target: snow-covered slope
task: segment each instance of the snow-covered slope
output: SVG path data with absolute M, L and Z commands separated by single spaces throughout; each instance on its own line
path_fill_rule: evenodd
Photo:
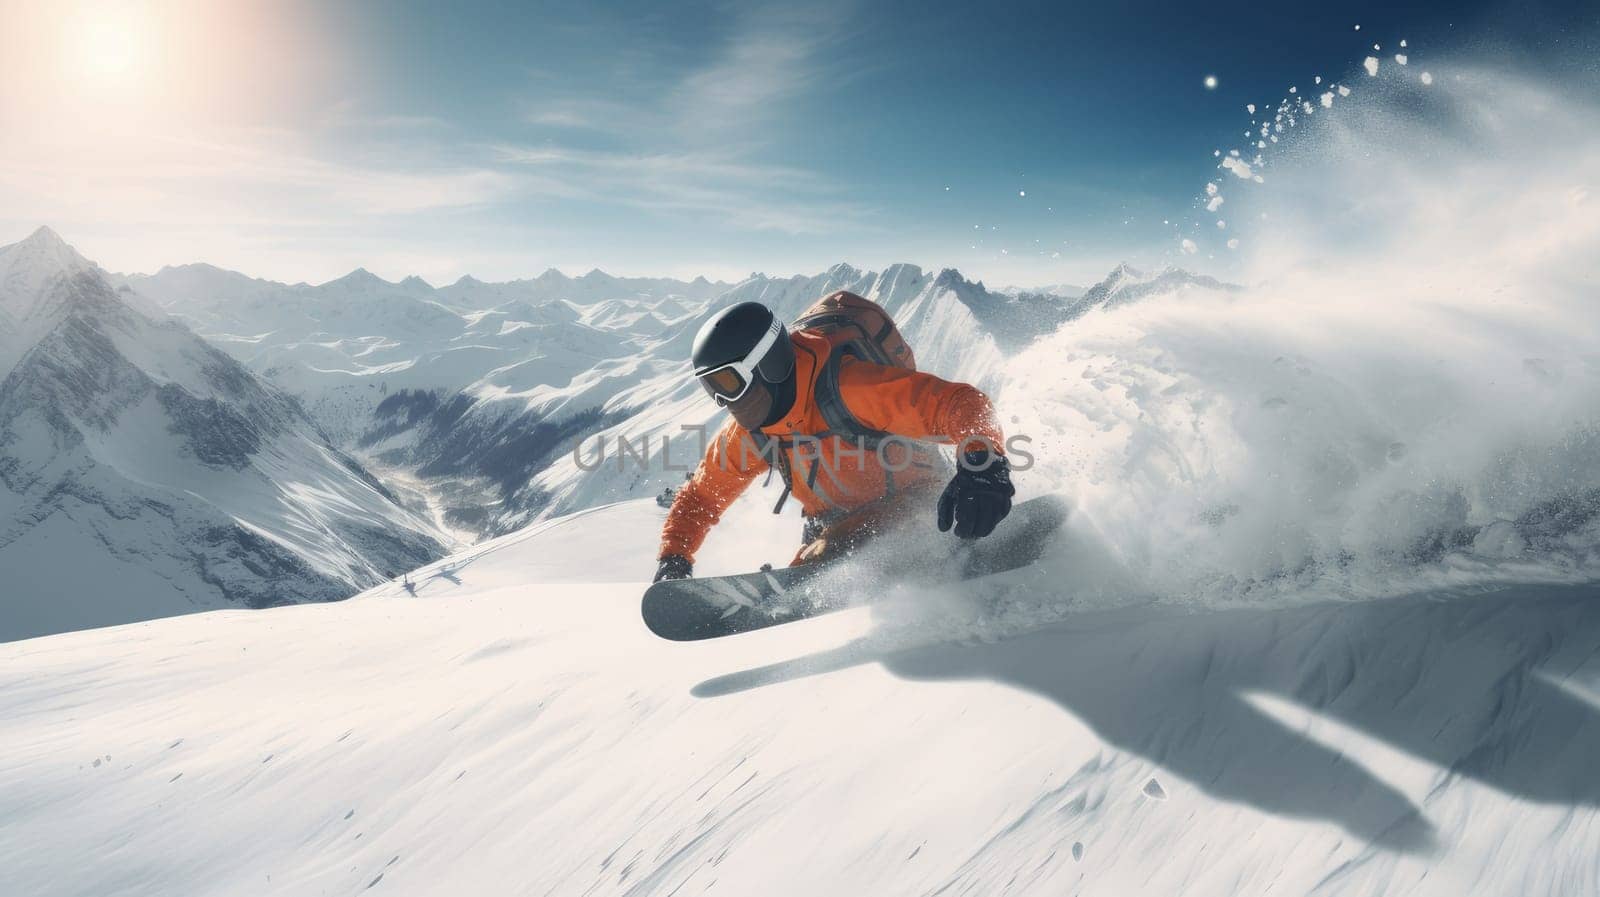
M 262 606 L 296 601 L 333 600 L 438 556 L 443 550 L 438 528 L 407 510 L 356 462 L 330 444 L 293 401 L 173 321 L 155 321 L 127 305 L 96 268 L 45 228 L 21 243 L 0 249 L 0 283 L 5 283 L 4 308 L 20 326 L 8 332 L 17 358 L 0 381 L 0 568 L 6 575 L 0 594 L 0 640 L 233 605 Z
M 1584 587 L 1516 588 L 1470 595 L 1431 591 L 1384 601 L 1214 608 L 1127 603 L 1094 574 L 1103 557 L 1090 532 L 1062 558 L 1077 574 L 985 583 L 716 643 L 662 643 L 642 630 L 636 604 L 661 510 L 642 500 L 541 524 L 412 574 L 413 596 L 398 582 L 339 604 L 200 615 L 0 646 L 0 893 L 33 895 L 574 894 L 602 895 L 1257 894 L 1593 894 L 1600 888 L 1600 782 L 1600 594 Z M 707 567 L 725 567 L 748 539 L 779 539 L 755 514 L 708 548 Z

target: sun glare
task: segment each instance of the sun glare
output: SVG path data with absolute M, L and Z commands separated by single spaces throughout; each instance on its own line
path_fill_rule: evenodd
M 138 77 L 146 62 L 151 34 L 148 20 L 138 5 L 124 2 L 87 4 L 68 21 L 64 36 L 68 51 L 67 56 L 78 75 L 95 87 L 124 86 Z
M 100 21 L 87 24 L 81 38 L 80 59 L 85 71 L 93 75 L 109 77 L 124 74 L 132 68 L 137 60 L 138 50 L 136 37 L 126 23 L 114 21 Z

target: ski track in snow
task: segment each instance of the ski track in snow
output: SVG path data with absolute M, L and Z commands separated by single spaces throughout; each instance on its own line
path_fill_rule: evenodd
M 1571 584 L 1458 594 L 1437 590 L 1379 601 L 1229 608 L 1120 603 L 1032 582 L 986 582 L 716 642 L 678 645 L 649 637 L 638 620 L 639 581 L 614 585 L 574 582 L 648 547 L 663 512 L 648 500 L 603 507 L 494 541 L 412 577 L 342 604 L 224 612 L 0 644 L 0 894 L 392 894 L 728 894 L 1593 893 L 1600 884 L 1600 778 L 1600 590 Z M 1047 591 L 1051 613 L 990 637 L 983 626 Z

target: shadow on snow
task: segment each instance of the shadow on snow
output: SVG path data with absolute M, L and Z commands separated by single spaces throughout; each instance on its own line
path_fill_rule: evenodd
M 1215 798 L 1247 804 L 1268 813 L 1328 821 L 1377 846 L 1396 851 L 1430 852 L 1437 836 L 1421 807 L 1358 763 L 1277 721 L 1246 700 L 1247 693 L 1275 696 L 1358 730 L 1417 758 L 1529 801 L 1566 805 L 1600 806 L 1600 705 L 1578 696 L 1600 684 L 1600 587 L 1521 587 L 1471 597 L 1431 592 L 1392 599 L 1280 609 L 1189 610 L 1160 606 L 1086 614 L 1078 619 L 994 644 L 931 644 L 886 650 L 862 640 L 827 652 L 705 680 L 692 690 L 696 697 L 713 697 L 875 662 L 899 677 L 922 681 L 989 679 L 1044 696 L 1084 722 L 1115 748 L 1147 758 Z

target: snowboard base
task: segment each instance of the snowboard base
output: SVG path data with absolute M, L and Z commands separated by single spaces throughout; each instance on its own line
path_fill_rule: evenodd
M 864 603 L 862 594 L 886 579 L 937 582 L 968 579 L 1023 567 L 1040 558 L 1050 538 L 1068 518 L 1068 504 L 1058 497 L 1045 496 L 1018 503 L 988 538 L 964 542 L 948 535 L 920 536 L 907 548 L 889 555 L 877 540 L 858 553 L 864 569 L 845 573 L 853 554 L 834 561 L 726 576 L 664 581 L 650 585 L 643 597 L 641 612 L 647 627 L 659 637 L 680 642 L 722 637 L 765 628 L 841 610 Z

